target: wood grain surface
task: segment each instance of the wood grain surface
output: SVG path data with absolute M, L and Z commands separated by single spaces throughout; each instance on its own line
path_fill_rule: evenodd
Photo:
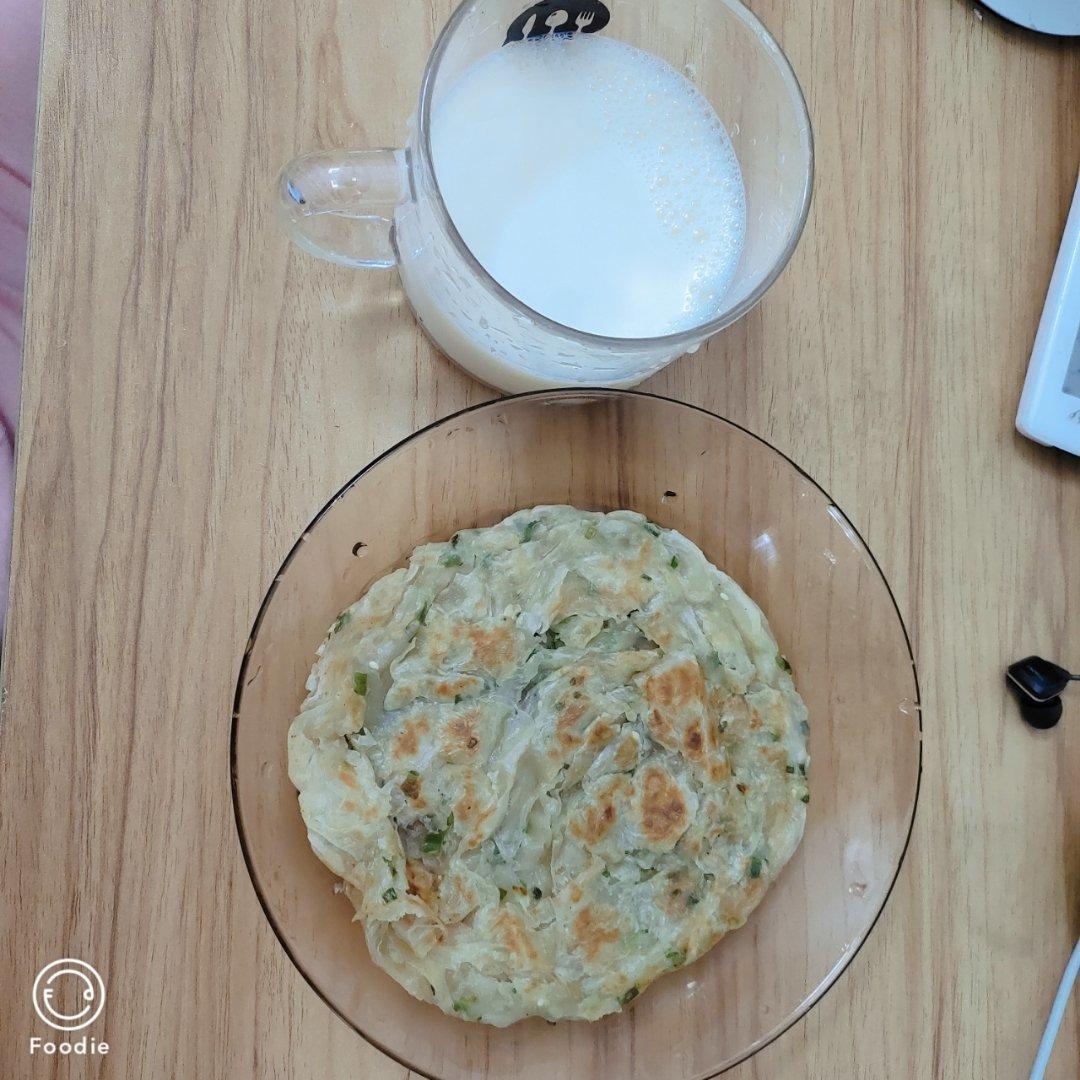
M 9 1076 L 224 1077 L 400 1077 L 407 1074 L 339 1022 L 293 968 L 259 910 L 238 846 L 229 795 L 228 734 L 234 680 L 252 620 L 274 570 L 325 497 L 372 456 L 421 424 L 491 395 L 430 351 L 403 304 L 395 277 L 352 274 L 291 251 L 272 223 L 268 193 L 279 164 L 304 147 L 400 143 L 426 53 L 450 5 L 402 3 L 47 0 L 31 246 L 11 610 L 6 639 L 0 758 L 0 986 L 0 1071 Z M 1026 730 L 1002 687 L 1002 665 L 1030 651 L 1080 665 L 1080 523 L 1080 462 L 1020 439 L 1011 422 L 1080 158 L 1080 45 L 1022 34 L 961 0 L 755 0 L 752 7 L 779 36 L 806 89 L 818 145 L 816 199 L 801 247 L 762 305 L 695 357 L 682 359 L 646 387 L 721 412 L 789 453 L 829 490 L 873 548 L 898 597 L 919 660 L 924 714 L 924 790 L 908 859 L 884 916 L 846 974 L 804 1020 L 731 1077 L 1012 1078 L 1026 1074 L 1070 945 L 1080 933 L 1080 697 L 1053 733 Z M 45 962 L 77 955 L 101 969 L 110 997 L 94 1032 L 113 1048 L 101 1061 L 30 1058 L 29 1036 L 47 1034 L 31 1010 L 30 984 Z M 1080 1076 L 1080 1012 L 1072 1002 L 1050 1075 Z

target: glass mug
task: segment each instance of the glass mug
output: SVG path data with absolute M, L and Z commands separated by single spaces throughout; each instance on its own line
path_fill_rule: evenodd
M 277 200 L 281 221 L 292 240 L 312 254 L 353 268 L 398 269 L 403 288 L 424 331 L 441 351 L 484 383 L 508 392 L 567 386 L 633 386 L 752 309 L 787 263 L 801 234 L 809 208 L 813 176 L 812 136 L 805 100 L 789 62 L 759 20 L 736 0 L 615 0 L 610 11 L 598 0 L 543 0 L 526 8 L 527 0 L 466 0 L 453 13 L 435 43 L 422 78 L 419 105 L 406 148 L 314 152 L 294 159 L 279 175 Z M 689 329 L 656 337 L 622 338 L 584 332 L 561 324 L 530 308 L 498 283 L 477 260 L 459 234 L 442 199 L 432 157 L 430 133 L 433 113 L 443 93 L 471 63 L 511 41 L 553 33 L 562 25 L 574 25 L 581 32 L 601 32 L 656 55 L 687 76 L 712 105 L 728 130 L 742 172 L 746 198 L 746 232 L 742 255 L 715 317 Z

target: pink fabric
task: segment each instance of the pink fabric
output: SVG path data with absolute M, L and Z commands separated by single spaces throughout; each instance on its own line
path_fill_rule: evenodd
M 41 0 L 0 0 L 0 137 L 0 625 L 7 609 L 14 466 L 14 444 L 18 415 L 21 366 L 22 314 L 30 191 L 41 25 Z

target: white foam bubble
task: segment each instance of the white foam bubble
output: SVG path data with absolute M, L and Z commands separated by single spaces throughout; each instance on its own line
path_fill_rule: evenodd
M 471 250 L 496 280 L 531 307 L 568 326 L 610 336 L 653 336 L 690 328 L 716 315 L 739 260 L 745 236 L 746 208 L 742 177 L 731 141 L 711 105 L 684 76 L 657 57 L 610 38 L 580 35 L 511 45 L 481 58 L 461 75 L 436 104 L 432 126 L 433 155 L 439 184 L 454 222 Z

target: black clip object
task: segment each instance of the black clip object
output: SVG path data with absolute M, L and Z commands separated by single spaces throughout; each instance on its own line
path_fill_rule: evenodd
M 610 11 L 601 0 L 540 0 L 520 14 L 509 26 L 503 45 L 528 39 L 533 40 L 553 35 L 570 35 L 576 33 L 594 33 L 604 28 L 610 22 Z
M 1037 656 L 1029 656 L 1010 665 L 1006 671 L 1007 681 L 1017 697 L 1023 719 L 1031 726 L 1041 730 L 1051 728 L 1057 724 L 1063 713 L 1061 697 L 1069 682 L 1080 678 L 1059 665 Z
M 1056 696 L 1044 702 L 1036 702 L 1025 699 L 1018 701 L 1022 718 L 1032 727 L 1041 730 L 1045 730 L 1056 726 L 1063 713 L 1063 706 L 1061 696 Z

